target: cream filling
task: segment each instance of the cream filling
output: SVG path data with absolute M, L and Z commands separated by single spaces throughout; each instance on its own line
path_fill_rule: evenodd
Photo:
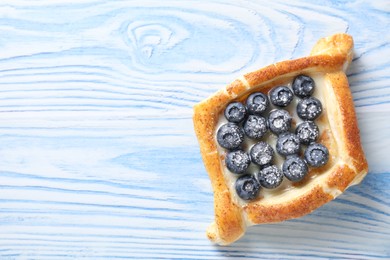
M 274 189 L 270 189 L 262 188 L 259 195 L 259 200 L 266 204 L 270 203 L 271 204 L 285 201 L 287 195 L 289 200 L 290 199 L 300 196 L 310 190 L 313 186 L 312 181 L 306 185 L 298 187 L 292 185 L 292 182 L 285 178 L 284 179 L 280 186 Z M 324 130 L 329 129 L 329 127 L 327 123 L 329 114 L 327 110 L 327 104 L 335 103 L 325 99 L 334 98 L 328 94 L 333 92 L 329 83 L 325 78 L 325 73 L 306 73 L 315 81 L 316 87 L 313 96 L 320 100 L 323 106 L 323 111 L 319 119 L 315 120 L 315 122 L 319 128 L 321 136 Z M 243 147 L 246 152 L 249 152 L 250 148 L 257 142 L 264 141 L 271 145 L 274 150 L 274 157 L 273 164 L 274 164 L 281 169 L 284 158 L 277 153 L 275 145 L 276 145 L 277 136 L 269 131 L 265 136 L 258 140 L 252 140 L 245 136 Z M 221 161 L 224 176 L 230 190 L 233 195 L 233 199 L 238 205 L 243 206 L 247 204 L 247 201 L 242 200 L 236 193 L 235 188 L 235 181 L 240 176 L 231 172 L 226 168 L 224 161 Z M 296 106 L 299 100 L 299 98 L 295 96 L 290 105 L 285 108 L 293 118 L 291 132 L 295 132 L 295 127 L 303 121 L 298 116 L 296 112 Z M 261 169 L 252 162 L 247 172 L 253 174 Z M 223 124 L 228 123 L 222 112 L 219 118 L 217 129 Z M 293 76 L 286 76 L 286 80 L 284 84 L 290 88 L 293 80 Z M 321 174 L 321 175 L 313 177 L 315 183 L 320 183 L 322 178 L 325 178 L 326 174 Z M 226 150 L 218 145 L 218 153 L 222 155 L 226 155 Z M 330 194 L 336 196 L 340 194 L 340 191 L 333 191 L 326 187 Z M 270 110 L 277 108 L 270 103 Z M 246 221 L 247 226 L 251 224 L 247 219 Z M 301 151 L 306 147 L 307 146 L 302 146 Z M 335 165 L 337 160 L 333 160 Z M 267 116 L 267 112 L 263 115 Z M 325 120 L 321 117 L 326 117 Z

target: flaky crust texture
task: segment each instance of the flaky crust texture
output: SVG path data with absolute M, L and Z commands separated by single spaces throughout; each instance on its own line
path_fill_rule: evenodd
M 239 239 L 245 232 L 247 226 L 256 224 L 277 222 L 299 217 L 307 214 L 333 199 L 350 186 L 359 183 L 369 170 L 361 144 L 354 106 L 345 71 L 352 59 L 353 42 L 352 37 L 346 34 L 336 34 L 319 40 L 307 57 L 277 63 L 247 74 L 236 80 L 207 99 L 194 106 L 194 127 L 200 146 L 201 155 L 212 184 L 214 195 L 215 222 L 211 224 L 207 232 L 208 238 L 221 245 L 227 245 Z M 327 146 L 331 154 L 337 155 L 331 165 L 309 173 L 313 175 L 323 174 L 320 181 L 311 181 L 317 177 L 297 183 L 294 188 L 299 189 L 300 185 L 306 185 L 305 192 L 299 196 L 280 200 L 275 203 L 270 199 L 264 198 L 245 203 L 238 203 L 228 186 L 228 183 L 223 173 L 222 155 L 218 151 L 215 134 L 219 118 L 227 104 L 235 100 L 244 100 L 251 92 L 260 91 L 266 93 L 281 80 L 285 78 L 292 78 L 300 74 L 310 74 L 313 73 L 323 73 L 330 90 L 327 95 L 334 98 L 326 99 L 325 107 L 333 107 L 326 110 L 327 128 L 320 140 Z

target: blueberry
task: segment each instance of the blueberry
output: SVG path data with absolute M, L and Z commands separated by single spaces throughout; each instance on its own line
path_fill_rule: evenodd
M 234 173 L 239 174 L 245 173 L 245 172 L 249 166 L 251 161 L 249 155 L 245 152 L 241 150 L 236 150 L 234 151 L 228 152 L 225 158 L 225 162 L 227 167 L 230 171 Z
M 306 175 L 308 171 L 308 167 L 304 160 L 300 158 L 300 157 L 296 155 L 292 155 L 287 158 L 284 162 L 282 168 L 283 173 L 286 178 L 291 181 L 296 182 L 301 181 Z
M 291 90 L 288 87 L 284 86 L 280 86 L 273 88 L 270 92 L 270 100 L 273 105 L 281 107 L 285 107 L 289 105 L 293 99 L 293 94 Z
M 281 171 L 275 165 L 271 165 L 264 168 L 258 173 L 257 177 L 260 184 L 262 186 L 270 189 L 278 187 L 281 183 L 283 179 L 283 175 Z
M 244 120 L 245 117 L 247 112 L 246 109 L 246 108 L 242 103 L 238 102 L 232 102 L 234 103 L 230 103 L 226 108 L 224 112 L 224 114 L 226 118 L 229 122 L 238 123 L 239 123 Z
M 277 109 L 270 112 L 268 120 L 270 130 L 274 133 L 277 134 L 288 131 L 291 127 L 291 124 L 292 118 L 288 112 L 288 111 L 281 109 Z
M 301 98 L 303 98 L 311 96 L 313 93 L 315 88 L 315 84 L 314 80 L 310 77 L 304 75 L 300 75 L 296 77 L 293 82 L 292 87 L 295 95 Z
M 310 121 L 306 121 L 301 123 L 297 126 L 297 127 L 295 132 L 299 139 L 302 144 L 306 144 L 307 145 L 317 140 L 317 139 L 319 135 L 319 129 L 317 125 L 314 122 Z
M 243 143 L 244 139 L 244 134 L 242 129 L 237 125 L 233 123 L 228 123 L 223 125 L 218 129 L 217 136 L 217 140 L 220 146 L 227 149 L 235 149 L 237 148 Z
M 243 175 L 236 180 L 235 185 L 236 192 L 238 196 L 242 199 L 247 200 L 252 200 L 256 198 L 260 190 L 260 186 L 258 182 L 253 175 Z
M 250 155 L 252 162 L 256 164 L 261 166 L 269 164 L 273 159 L 274 153 L 274 152 L 271 146 L 265 142 L 262 141 L 257 143 L 250 149 Z
M 295 154 L 299 152 L 300 146 L 299 138 L 294 134 L 287 132 L 278 136 L 277 142 L 276 145 L 276 149 L 278 153 L 284 156 Z
M 250 115 L 245 122 L 243 127 L 245 134 L 249 137 L 254 139 L 258 139 L 262 137 L 267 131 L 268 130 L 267 121 L 264 117 L 255 115 Z
M 306 149 L 304 155 L 306 161 L 310 166 L 315 167 L 319 167 L 324 165 L 328 162 L 329 158 L 329 152 L 327 148 L 323 145 L 318 143 L 311 143 Z
M 300 118 L 304 120 L 313 120 L 320 116 L 320 115 L 322 111 L 322 106 L 321 102 L 317 99 L 313 97 L 308 97 L 310 98 L 305 98 L 299 101 L 297 107 L 297 113 Z
M 267 97 L 265 94 L 258 92 L 252 94 L 247 98 L 246 105 L 250 114 L 260 115 L 261 114 L 268 108 L 269 104 L 269 102 Z

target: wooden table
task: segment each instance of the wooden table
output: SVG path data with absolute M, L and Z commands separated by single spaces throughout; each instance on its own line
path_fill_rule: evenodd
M 0 259 L 113 259 L 117 258 L 154 259 L 288 259 L 340 258 L 359 259 L 390 258 L 390 119 L 390 33 L 390 5 L 388 1 L 232 1 L 110 1 L 85 0 L 61 1 L 27 1 L 1 0 L 0 8 Z M 217 247 L 205 239 L 205 229 L 213 218 L 213 197 L 209 180 L 202 163 L 192 124 L 192 106 L 242 74 L 275 62 L 307 55 L 317 39 L 337 32 L 346 32 L 354 36 L 355 44 L 355 57 L 348 73 L 370 172 L 362 183 L 308 216 L 278 224 L 257 226 L 249 229 L 245 237 L 230 247 Z

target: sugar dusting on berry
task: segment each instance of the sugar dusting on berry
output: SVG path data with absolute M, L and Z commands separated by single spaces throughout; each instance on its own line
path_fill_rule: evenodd
M 266 164 L 271 161 L 272 158 L 273 157 L 267 154 L 264 154 L 259 157 L 259 161 L 260 161 L 262 165 Z
M 246 182 L 244 185 L 244 190 L 247 191 L 252 191 L 254 187 L 253 183 L 251 182 Z
M 319 161 L 323 160 L 325 154 L 322 150 L 316 149 L 315 149 L 311 151 L 310 156 L 314 159 L 312 160 Z
M 278 118 L 273 121 L 273 125 L 278 128 L 279 128 L 283 127 L 284 123 L 284 120 L 282 118 Z
M 264 102 L 265 104 L 265 99 L 261 96 L 256 96 L 253 101 L 253 103 L 259 105 L 263 105 Z
M 284 144 L 284 148 L 289 152 L 293 152 L 296 148 L 297 144 L 293 141 L 291 140 L 287 140 Z
M 288 92 L 284 91 L 280 91 L 278 94 L 278 98 L 283 102 L 285 103 L 289 101 L 290 97 L 289 99 L 290 96 Z
M 293 175 L 295 177 L 300 175 L 302 171 L 302 168 L 299 164 L 294 162 L 294 163 L 291 164 L 289 168 L 290 169 L 288 169 L 292 176 Z
M 268 183 L 272 185 L 276 185 L 275 184 L 278 180 L 279 179 L 275 176 L 277 175 L 271 174 L 267 174 L 265 178 Z
M 320 112 L 320 108 L 318 107 L 314 104 L 309 104 L 307 108 L 307 112 L 310 118 L 314 118 L 316 115 L 316 114 Z
M 239 109 L 237 107 L 233 107 L 229 110 L 229 114 L 233 117 L 238 117 L 240 113 Z

